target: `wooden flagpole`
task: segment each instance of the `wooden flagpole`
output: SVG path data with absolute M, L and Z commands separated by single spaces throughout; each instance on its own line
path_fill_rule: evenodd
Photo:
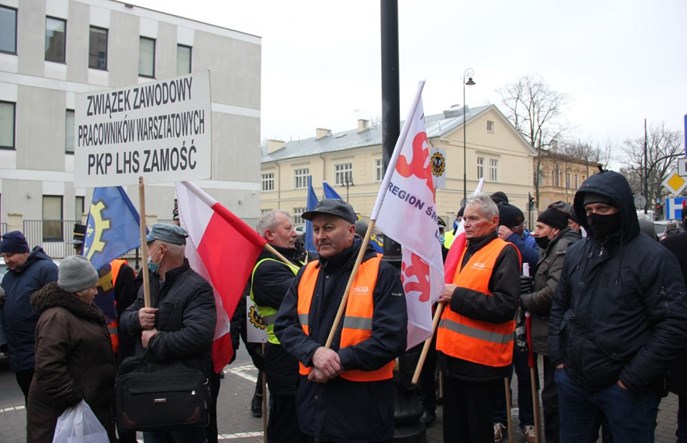
M 146 237 L 146 223 L 145 200 L 145 193 L 144 180 L 143 176 L 139 176 L 139 194 L 140 234 L 140 238 L 142 261 L 142 265 L 141 269 L 143 273 L 144 299 L 144 307 L 151 307 L 150 290 L 150 278 L 147 264 L 148 260 L 147 253 L 148 251 Z

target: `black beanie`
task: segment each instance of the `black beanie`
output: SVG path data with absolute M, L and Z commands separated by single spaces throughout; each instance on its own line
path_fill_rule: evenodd
M 520 226 L 524 221 L 524 215 L 520 209 L 508 203 L 498 203 L 499 215 L 499 224 L 508 227 L 513 227 Z
M 586 192 L 583 197 L 583 205 L 585 206 L 589 204 L 596 203 L 600 203 L 615 207 L 618 206 L 607 196 L 591 192 Z
M 0 243 L 0 253 L 6 253 L 10 254 L 17 253 L 26 253 L 30 252 L 30 250 L 26 239 L 22 232 L 18 231 L 13 231 L 2 235 L 2 240 Z
M 538 215 L 537 221 L 545 224 L 553 228 L 562 229 L 568 226 L 568 216 L 563 212 L 557 209 L 553 208 L 549 208 Z

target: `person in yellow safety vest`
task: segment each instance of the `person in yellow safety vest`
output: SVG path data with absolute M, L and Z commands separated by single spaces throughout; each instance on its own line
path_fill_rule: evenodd
M 394 434 L 394 387 L 392 378 L 394 361 L 406 348 L 407 315 L 405 298 L 398 270 L 382 260 L 370 245 L 365 249 L 363 260 L 352 283 L 344 316 L 335 333 L 331 347 L 325 345 L 362 243 L 361 237 L 355 235 L 356 214 L 349 204 L 339 199 L 322 199 L 313 210 L 303 213 L 301 217 L 312 221 L 315 246 L 320 257 L 302 268 L 283 300 L 276 318 L 274 331 L 284 348 L 300 362 L 300 376 L 296 397 L 297 418 L 301 429 L 314 442 L 390 442 Z
M 257 232 L 273 247 L 290 262 L 286 264 L 273 254 L 264 249 L 253 268 L 250 285 L 250 297 L 256 304 L 260 315 L 266 326 L 268 341 L 265 347 L 265 372 L 270 393 L 270 411 L 267 432 L 267 440 L 272 443 L 308 443 L 308 437 L 300 431 L 296 415 L 296 389 L 298 382 L 298 361 L 283 349 L 274 333 L 274 323 L 278 308 L 302 264 L 297 260 L 298 252 L 296 248 L 297 234 L 288 212 L 277 210 L 265 213 L 258 222 Z
M 444 393 L 444 416 L 452 419 L 443 421 L 443 434 L 445 442 L 464 441 L 493 441 L 492 415 L 494 407 L 493 390 L 498 386 L 503 386 L 503 379 L 509 375 L 512 358 L 515 323 L 514 318 L 519 302 L 520 256 L 515 246 L 498 238 L 499 213 L 496 205 L 487 194 L 480 194 L 469 199 L 463 215 L 464 225 L 467 240 L 451 283 L 446 285 L 439 298 L 439 302 L 445 304 L 437 334 L 437 349 L 440 353 L 440 361 L 446 382 Z

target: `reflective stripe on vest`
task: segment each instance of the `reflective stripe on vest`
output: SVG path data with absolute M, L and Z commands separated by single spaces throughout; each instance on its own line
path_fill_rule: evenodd
M 372 321 L 374 309 L 374 300 L 373 296 L 381 260 L 381 256 L 376 256 L 361 263 L 350 290 L 346 307 L 341 334 L 340 349 L 358 344 L 372 336 Z M 319 272 L 318 260 L 308 263 L 302 274 L 298 288 L 298 297 L 297 312 L 302 328 L 306 335 L 310 335 L 309 328 L 309 318 L 310 310 Z M 392 361 L 373 371 L 353 370 L 344 371 L 339 376 L 350 381 L 361 382 L 377 381 L 391 379 L 393 375 L 394 361 Z M 299 362 L 299 374 L 304 375 L 310 374 L 310 368 Z
M 473 319 L 454 312 L 450 309 L 450 305 L 446 305 L 439 324 L 437 339 L 437 349 L 449 356 L 492 367 L 500 367 L 509 365 L 512 361 L 515 324 L 514 320 L 498 324 Z M 453 283 L 458 286 L 470 289 L 491 296 L 489 289 L 489 283 L 498 257 L 503 249 L 512 245 L 502 240 L 497 238 L 475 252 L 461 270 L 459 265 L 453 278 Z M 461 254 L 460 264 L 467 249 Z
M 280 343 L 274 332 L 274 326 L 276 315 L 278 310 L 268 306 L 260 306 L 256 304 L 258 311 L 263 323 L 266 327 L 267 338 L 269 343 L 279 345 Z M 283 263 L 283 261 L 272 258 L 265 258 L 258 261 L 254 267 L 251 275 L 250 296 L 251 300 L 255 303 L 255 299 L 253 291 L 253 281 L 256 270 L 264 261 L 274 261 L 286 266 L 296 275 L 299 269 L 296 265 Z

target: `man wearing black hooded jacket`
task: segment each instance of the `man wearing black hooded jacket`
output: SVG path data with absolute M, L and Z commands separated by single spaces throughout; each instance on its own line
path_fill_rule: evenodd
M 624 177 L 612 171 L 603 171 L 586 180 L 575 195 L 574 208 L 589 236 L 569 247 L 552 307 L 549 334 L 550 360 L 556 366 L 555 377 L 559 396 L 560 430 L 561 442 L 596 442 L 596 423 L 602 418 L 607 424 L 615 442 L 653 442 L 662 380 L 669 363 L 687 344 L 687 298 L 678 263 L 672 255 L 650 237 L 641 235 L 630 187 Z

